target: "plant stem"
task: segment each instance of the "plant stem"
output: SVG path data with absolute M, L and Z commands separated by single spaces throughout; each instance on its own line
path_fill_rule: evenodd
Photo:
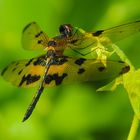
M 139 125 L 139 121 L 136 115 L 134 115 L 134 116 L 131 127 L 129 133 L 127 140 L 134 140 L 136 136 L 137 130 Z
M 132 123 L 128 136 L 127 140 L 134 140 L 136 136 L 139 124 L 139 120 L 136 115 L 134 115 Z M 113 44 L 112 45 L 113 50 L 114 49 L 116 53 L 121 59 L 122 60 L 128 64 L 130 64 L 128 65 L 132 68 L 130 68 L 131 72 L 135 71 L 135 68 L 127 57 L 124 53 L 117 45 Z M 125 85 L 124 83 L 124 88 L 127 88 L 125 89 L 128 91 L 130 90 L 126 87 L 125 86 Z M 123 82 L 125 83 L 125 80 Z
M 130 68 L 131 66 L 131 71 L 134 71 L 135 69 L 135 68 L 125 54 L 117 45 L 113 44 L 112 43 L 112 48 L 115 50 L 116 54 L 120 57 L 122 61 L 127 62 L 125 63 L 129 64 Z

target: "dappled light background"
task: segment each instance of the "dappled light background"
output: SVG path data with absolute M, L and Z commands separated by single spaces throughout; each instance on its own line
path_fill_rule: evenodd
M 30 139 L 38 140 L 117 140 L 124 140 L 126 139 L 133 116 L 133 112 L 126 92 L 121 86 L 114 92 L 97 93 L 95 83 L 89 82 L 63 86 L 46 89 L 42 95 L 32 115 L 26 122 L 22 123 L 21 121 L 25 112 L 37 89 L 37 87 L 32 89 L 21 89 L 13 86 L 9 83 L 5 81 L 0 76 L 0 140 L 32 140 Z M 59 25 L 65 23 L 70 23 L 74 26 L 78 26 L 88 31 L 94 31 L 98 29 L 104 29 L 125 23 L 134 21 L 140 19 L 140 1 L 138 0 L 96 0 L 40 0 L 33 1 L 35 0 L 0 0 L 0 46 L 0 70 L 9 63 L 14 60 L 31 58 L 43 53 L 40 51 L 27 51 L 22 48 L 21 42 L 21 35 L 23 27 L 29 23 L 29 22 L 36 21 L 48 35 L 50 37 L 57 35 Z M 117 43 L 127 55 L 136 68 L 140 67 L 139 57 L 140 49 L 140 34 L 137 34 L 129 38 L 123 40 Z M 137 135 L 137 140 L 140 138 L 140 134 Z

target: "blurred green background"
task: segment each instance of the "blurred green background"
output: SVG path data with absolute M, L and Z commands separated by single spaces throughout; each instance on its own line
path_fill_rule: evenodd
M 39 140 L 106 140 L 125 140 L 128 134 L 132 119 L 133 113 L 126 91 L 121 86 L 113 93 L 96 93 L 95 90 L 94 83 L 85 83 L 74 85 L 61 86 L 52 88 L 46 89 L 37 105 L 35 110 L 29 120 L 24 123 L 21 122 L 23 116 L 37 88 L 29 89 L 21 89 L 13 86 L 9 83 L 5 81 L 0 76 L 0 140 L 32 140 L 30 139 Z M 36 21 L 50 37 L 57 35 L 59 25 L 65 23 L 70 23 L 75 26 L 81 27 L 87 31 L 94 31 L 98 29 L 104 29 L 140 19 L 140 0 L 70 0 L 27 0 L 0 0 L 0 20 L 1 18 L 0 27 L 0 70 L 9 63 L 14 60 L 34 57 L 43 52 L 26 51 L 22 49 L 21 42 L 21 34 L 23 27 L 32 21 Z M 117 43 L 127 55 L 137 69 L 140 67 L 139 59 L 140 47 L 140 34 L 138 34 Z M 136 140 L 140 140 L 140 134 L 139 133 Z

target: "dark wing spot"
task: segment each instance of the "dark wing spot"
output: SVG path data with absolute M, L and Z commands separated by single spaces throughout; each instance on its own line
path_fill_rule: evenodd
M 78 59 L 75 61 L 75 64 L 80 65 L 82 65 L 86 59 L 82 58 Z
M 25 32 L 25 31 L 31 24 L 35 24 L 35 22 L 31 22 L 33 23 L 30 23 L 24 27 L 23 32 Z
M 42 60 L 38 58 L 37 60 L 32 63 L 35 65 L 40 65 L 42 62 Z
M 117 62 L 121 63 L 125 63 L 126 62 L 120 60 Z
M 23 70 L 23 69 L 19 71 L 18 74 L 19 76 Z
M 66 73 L 62 73 L 64 74 L 61 76 L 57 75 L 59 74 L 54 74 L 53 77 L 55 81 L 56 85 L 60 85 L 61 84 L 63 80 L 67 75 Z
M 33 65 L 37 65 L 46 66 L 46 63 L 43 59 L 39 58 L 37 60 L 33 62 Z
M 102 66 L 97 69 L 101 72 L 103 72 L 106 68 Z
M 38 58 L 42 59 L 45 59 L 46 61 L 46 53 L 45 55 L 42 55 Z
M 123 74 L 128 72 L 130 70 L 130 66 L 125 66 L 125 68 L 124 66 L 119 74 Z
M 7 67 L 5 67 L 1 73 L 2 77 L 8 68 L 8 65 Z
M 44 31 L 40 31 L 39 33 L 34 36 L 37 38 L 43 33 L 43 32 Z
M 18 62 L 14 65 L 16 66 L 20 63 Z
M 77 73 L 80 74 L 81 74 L 86 71 L 85 70 L 84 68 L 80 68 Z
M 45 78 L 45 82 L 46 84 L 50 84 L 52 80 L 53 81 L 54 80 L 56 85 L 60 85 L 61 84 L 63 80 L 67 75 L 66 73 L 63 73 L 63 75 L 59 76 L 58 73 L 56 73 L 52 75 L 47 75 Z
M 49 83 L 53 80 L 53 76 L 51 75 L 47 75 L 45 78 L 45 83 L 47 84 L 51 84 Z
M 22 78 L 21 82 L 20 82 L 19 86 L 22 86 L 23 83 L 26 82 L 26 85 L 30 84 L 39 80 L 40 79 L 40 75 L 34 75 L 28 74 L 26 77 L 25 74 Z
M 15 68 L 13 68 L 12 71 L 13 72 L 17 69 Z
M 104 30 L 99 30 L 93 33 L 92 34 L 93 36 L 97 36 L 101 35 Z
M 36 43 L 41 44 L 42 42 L 42 40 L 38 40 L 38 42 Z
M 29 60 L 25 65 L 26 66 L 30 65 L 30 64 L 33 60 L 33 58 Z
M 68 57 L 62 57 L 59 61 L 59 65 L 61 65 L 68 61 L 67 58 Z

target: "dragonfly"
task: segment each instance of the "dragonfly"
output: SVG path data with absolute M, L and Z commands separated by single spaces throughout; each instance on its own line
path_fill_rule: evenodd
M 46 33 L 42 30 L 36 22 L 32 22 L 26 26 L 23 30 L 22 35 L 22 45 L 24 49 L 29 50 L 34 50 L 41 49 L 45 51 L 45 54 L 34 58 L 16 61 L 13 62 L 3 69 L 1 73 L 5 80 L 9 81 L 15 86 L 27 88 L 34 87 L 38 85 L 39 87 L 28 108 L 26 112 L 22 121 L 24 122 L 26 120 L 30 117 L 44 89 L 45 88 L 57 86 L 63 84 L 67 84 L 86 81 L 100 81 L 105 79 L 114 78 L 126 73 L 130 70 L 130 66 L 126 63 L 122 61 L 114 61 L 106 60 L 107 50 L 107 46 L 133 34 L 140 31 L 140 21 L 130 23 L 104 30 L 99 30 L 95 32 L 87 32 L 80 28 L 67 24 L 60 25 L 59 30 L 59 35 L 52 38 L 49 38 Z M 86 56 L 95 51 L 97 55 L 97 59 L 86 59 Z M 81 56 L 72 57 L 67 55 L 66 50 L 71 50 L 76 53 Z

